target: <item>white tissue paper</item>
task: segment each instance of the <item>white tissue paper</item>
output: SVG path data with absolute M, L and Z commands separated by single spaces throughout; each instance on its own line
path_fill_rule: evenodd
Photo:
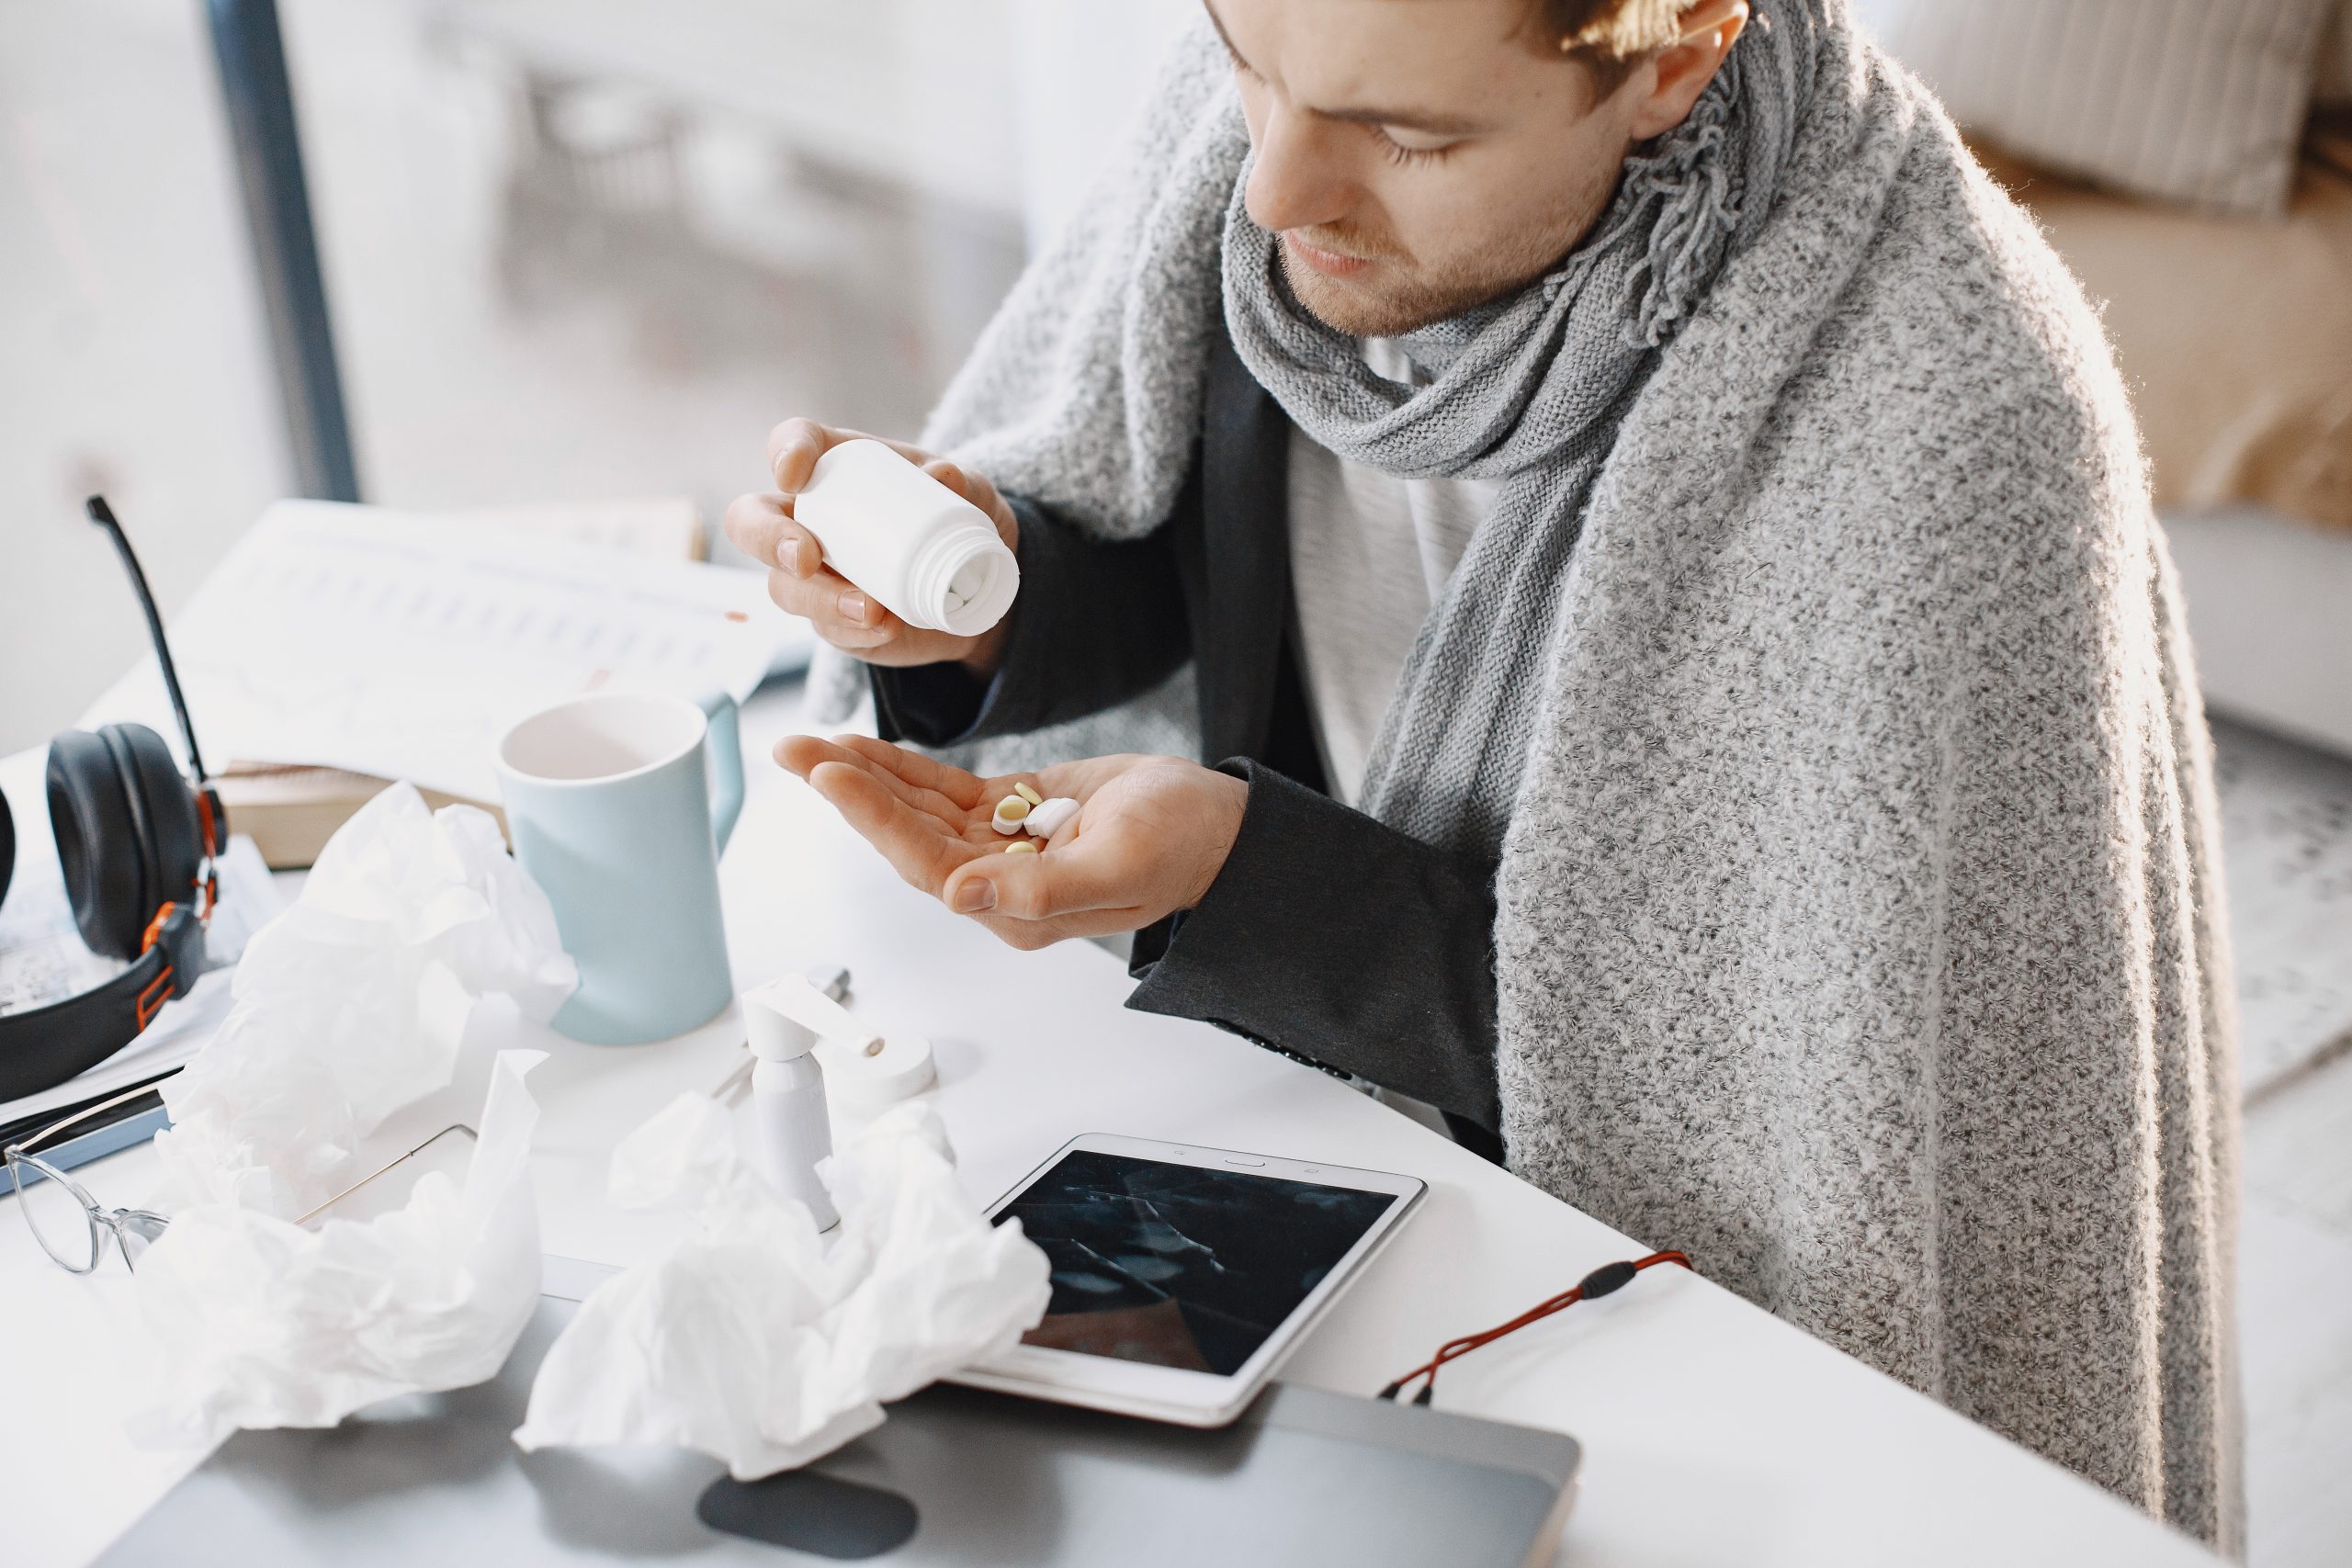
M 521 1448 L 655 1442 L 690 1447 L 723 1460 L 737 1479 L 751 1480 L 813 1461 L 881 1424 L 883 1404 L 1012 1344 L 1042 1317 L 1050 1296 L 1047 1259 L 1013 1222 L 991 1227 L 960 1186 L 943 1124 L 929 1105 L 906 1103 L 878 1117 L 819 1169 L 842 1217 L 829 1248 L 805 1206 L 778 1193 L 738 1155 L 728 1112 L 708 1097 L 685 1094 L 631 1134 L 613 1155 L 611 1193 L 623 1207 L 689 1206 L 695 1231 L 663 1258 L 622 1272 L 597 1288 L 548 1351 L 514 1440 Z
M 412 785 L 397 784 L 364 805 L 324 846 L 295 903 L 252 937 L 232 979 L 233 1007 L 215 1037 L 162 1091 L 175 1125 L 155 1139 L 174 1197 L 181 1205 L 217 1201 L 291 1219 L 347 1185 L 357 1143 L 392 1112 L 450 1083 L 466 1028 L 483 997 L 503 993 L 532 1021 L 545 1022 L 577 984 L 546 897 L 508 855 L 494 819 L 475 807 L 453 806 L 433 814 Z
M 537 1305 L 540 1258 L 526 1157 L 537 1110 L 522 1079 L 541 1052 L 470 1053 L 467 1085 L 453 1089 L 469 1024 L 493 996 L 543 1023 L 576 981 L 545 897 L 506 854 L 494 820 L 471 807 L 430 813 L 413 788 L 399 784 L 363 807 L 324 848 L 296 904 L 254 936 L 233 979 L 234 1004 L 215 1038 L 162 1090 L 175 1124 L 157 1137 L 170 1227 L 140 1258 L 133 1285 L 160 1351 L 160 1403 L 135 1424 L 149 1441 L 214 1440 L 239 1427 L 330 1426 L 358 1406 L 392 1394 L 466 1386 L 494 1374 Z M 480 1134 L 461 1182 L 437 1170 L 415 1178 L 403 1206 L 365 1221 L 329 1214 L 306 1227 L 296 1219 L 401 1155 L 415 1138 L 368 1137 L 398 1112 L 437 1094 Z
M 476 1147 L 461 1184 L 437 1169 L 418 1178 L 404 1207 L 366 1222 L 329 1217 L 315 1229 L 228 1202 L 205 1203 L 175 1213 L 165 1234 L 142 1255 L 134 1279 L 141 1310 L 160 1352 L 160 1401 L 135 1420 L 134 1434 L 152 1443 L 211 1442 L 240 1427 L 330 1427 L 363 1405 L 400 1393 L 465 1387 L 494 1376 L 535 1310 L 539 1298 L 541 1257 L 526 1157 L 538 1111 L 523 1080 L 542 1052 L 498 1052 Z

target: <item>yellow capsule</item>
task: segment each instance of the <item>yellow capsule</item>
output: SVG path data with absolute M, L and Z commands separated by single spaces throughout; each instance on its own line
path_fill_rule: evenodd
M 1042 804 L 1043 798 L 1035 789 L 1025 782 L 1017 782 L 1013 787 L 1016 794 L 1032 807 Z
M 1026 853 L 1035 854 L 1039 852 L 1038 845 L 1033 840 L 1023 839 L 1018 840 L 1004 846 L 1003 853 L 1012 854 Z

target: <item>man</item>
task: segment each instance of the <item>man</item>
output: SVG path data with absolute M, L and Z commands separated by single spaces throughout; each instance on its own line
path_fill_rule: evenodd
M 911 455 L 989 513 L 1020 555 L 1024 583 L 1008 621 L 973 640 L 910 629 L 823 567 L 789 500 L 836 431 L 791 420 L 770 437 L 777 493 L 740 501 L 729 523 L 789 609 L 867 666 L 884 735 L 996 757 L 990 778 L 877 740 L 792 739 L 779 751 L 915 883 L 1017 945 L 1134 930 L 1138 1006 L 1201 1018 L 1433 1103 L 1528 1179 L 2211 1540 L 2237 1539 L 2232 1306 L 2234 1066 L 2209 756 L 2177 601 L 2120 384 L 2078 291 L 1915 83 L 1854 34 L 1838 0 L 1211 0 L 1200 46 L 1172 64 L 1122 166 L 1009 299 Z M 1005 856 L 987 814 L 1016 776 L 1085 806 L 1038 856 Z

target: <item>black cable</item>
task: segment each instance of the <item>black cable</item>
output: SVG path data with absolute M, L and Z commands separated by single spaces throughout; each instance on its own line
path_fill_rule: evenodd
M 141 567 L 126 535 L 103 496 L 93 495 L 85 502 L 89 519 L 108 532 L 135 590 L 150 630 L 165 688 L 186 745 L 190 765 L 200 784 L 208 776 L 200 756 L 190 718 L 159 614 Z

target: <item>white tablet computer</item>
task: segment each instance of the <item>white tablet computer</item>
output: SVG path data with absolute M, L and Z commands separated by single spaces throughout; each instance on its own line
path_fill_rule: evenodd
M 954 1382 L 1193 1426 L 1216 1427 L 1235 1419 L 1346 1283 L 1383 1247 L 1425 1192 L 1425 1183 L 1412 1177 L 1108 1134 L 1076 1137 L 989 1209 L 992 1224 L 1016 1218 L 1052 1262 L 1052 1297 L 1044 1320 L 1010 1351 L 955 1375 Z

